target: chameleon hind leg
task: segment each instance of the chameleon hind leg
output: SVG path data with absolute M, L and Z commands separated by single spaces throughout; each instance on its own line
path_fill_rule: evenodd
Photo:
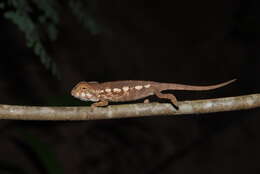
M 171 103 L 177 107 L 178 107 L 178 102 L 176 97 L 172 94 L 165 94 L 161 93 L 158 89 L 154 89 L 154 93 L 158 98 L 167 99 L 171 101 Z

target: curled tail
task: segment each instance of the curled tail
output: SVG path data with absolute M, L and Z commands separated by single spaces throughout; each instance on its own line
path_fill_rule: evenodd
M 184 85 L 184 84 L 166 83 L 159 83 L 157 87 L 160 91 L 167 90 L 183 90 L 198 91 L 211 90 L 225 86 L 237 80 L 235 79 L 232 80 L 218 84 L 214 85 L 202 86 Z

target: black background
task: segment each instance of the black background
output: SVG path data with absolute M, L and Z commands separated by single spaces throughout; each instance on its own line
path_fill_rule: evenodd
M 204 92 L 193 92 L 179 91 L 174 93 L 179 100 L 185 100 L 234 96 L 257 93 L 260 87 L 259 78 L 259 31 L 260 23 L 259 2 L 255 0 L 211 0 L 157 1 L 119 0 L 103 1 L 99 0 L 96 15 L 98 22 L 102 23 L 107 27 L 105 32 L 94 34 L 83 28 L 66 9 L 62 11 L 59 37 L 56 42 L 45 45 L 51 55 L 58 66 L 61 76 L 61 81 L 57 80 L 40 62 L 31 49 L 26 47 L 24 35 L 13 23 L 1 17 L 0 22 L 1 59 L 0 68 L 0 102 L 4 104 L 27 105 L 55 105 L 66 106 L 91 104 L 78 101 L 70 96 L 70 90 L 78 82 L 83 80 L 87 81 L 138 80 L 148 80 L 196 85 L 208 85 L 226 81 L 235 78 L 239 79 L 235 83 L 217 90 Z M 65 173 L 194 173 L 259 173 L 260 142 L 258 136 L 259 108 L 254 110 L 197 115 L 137 118 L 120 120 L 107 120 L 76 122 L 0 121 L 0 161 L 8 161 L 33 173 L 46 173 L 45 169 L 37 156 L 26 147 L 27 142 L 21 135 L 21 131 L 29 133 L 54 150 L 54 153 Z

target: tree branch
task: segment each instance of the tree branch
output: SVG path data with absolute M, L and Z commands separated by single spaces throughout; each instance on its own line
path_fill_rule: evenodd
M 108 119 L 121 118 L 136 117 L 153 116 L 195 114 L 208 113 L 239 110 L 242 110 L 260 107 L 260 94 L 251 94 L 253 95 L 248 95 L 233 97 L 222 98 L 201 100 L 187 101 L 179 102 L 179 110 L 177 110 L 170 104 L 153 103 L 145 104 L 141 103 L 135 104 L 111 105 L 107 107 L 100 107 L 96 108 L 86 107 L 48 107 L 26 106 L 4 105 L 0 105 L 0 119 L 25 120 L 89 120 Z

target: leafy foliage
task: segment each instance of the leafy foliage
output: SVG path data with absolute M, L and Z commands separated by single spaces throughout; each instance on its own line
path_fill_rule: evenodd
M 33 49 L 35 54 L 39 56 L 41 61 L 44 66 L 48 69 L 57 77 L 59 77 L 59 73 L 57 69 L 57 66 L 51 57 L 48 53 L 44 45 L 47 42 L 54 42 L 57 38 L 59 33 L 58 28 L 60 17 L 59 18 L 60 13 L 59 9 L 63 7 L 58 1 L 50 0 L 7 0 L 0 3 L 0 9 L 7 9 L 4 13 L 5 18 L 11 20 L 15 24 L 16 24 L 21 31 L 24 32 L 27 44 L 27 46 Z M 79 0 L 71 0 L 67 2 L 72 14 L 79 20 L 79 22 L 93 34 L 97 34 L 103 31 L 104 26 L 99 25 L 96 21 L 93 14 L 96 8 L 96 0 L 89 0 L 85 1 Z
M 41 61 L 47 69 L 50 69 L 53 74 L 59 77 L 56 64 L 52 60 L 43 45 L 44 40 L 43 35 L 41 31 L 41 26 L 47 25 L 47 34 L 50 40 L 52 41 L 56 40 L 58 32 L 56 27 L 58 23 L 58 13 L 54 9 L 53 4 L 41 0 L 34 2 L 37 8 L 32 8 L 33 3 L 25 0 L 9 0 L 1 6 L 5 7 L 9 7 L 14 9 L 4 12 L 4 17 L 10 20 L 17 25 L 20 30 L 25 33 L 25 37 L 27 42 L 27 46 L 33 48 L 35 54 L 39 56 Z M 32 16 L 34 16 L 38 12 L 40 12 L 35 21 Z
M 70 0 L 68 4 L 72 11 L 72 12 L 82 25 L 87 29 L 93 34 L 98 34 L 104 31 L 104 26 L 101 26 L 103 25 L 97 23 L 93 13 L 95 12 L 93 11 L 97 8 L 96 5 L 96 0 L 88 0 L 87 3 L 83 1 L 74 0 Z

